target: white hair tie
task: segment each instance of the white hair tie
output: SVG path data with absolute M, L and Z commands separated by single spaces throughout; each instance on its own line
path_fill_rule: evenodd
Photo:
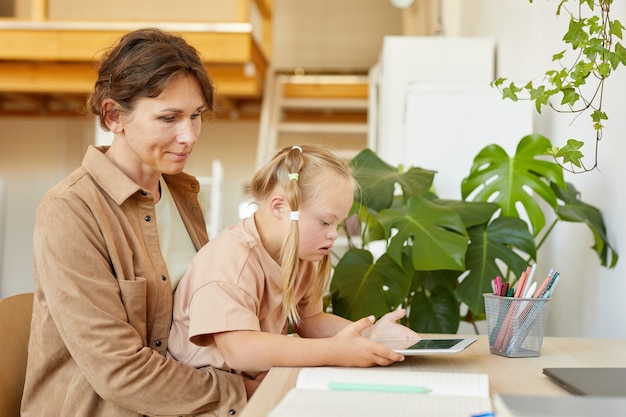
M 299 219 L 299 211 L 291 211 L 290 214 L 290 220 L 294 221 L 298 221 Z
M 292 150 L 294 149 L 298 149 L 302 155 L 303 151 L 301 147 L 296 145 L 297 146 L 292 146 Z

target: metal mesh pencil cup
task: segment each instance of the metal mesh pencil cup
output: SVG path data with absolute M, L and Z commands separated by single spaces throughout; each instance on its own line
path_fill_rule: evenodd
M 498 296 L 491 294 L 483 294 L 485 305 L 490 352 L 497 355 L 508 357 L 535 357 L 540 356 L 542 343 L 548 314 L 550 298 L 519 298 Z

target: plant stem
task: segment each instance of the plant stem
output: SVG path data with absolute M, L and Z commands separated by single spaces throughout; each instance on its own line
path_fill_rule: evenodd
M 548 236 L 556 225 L 558 221 L 558 218 L 555 218 L 551 225 L 543 235 L 543 236 L 536 246 L 536 249 L 539 250 L 539 249 L 545 241 L 546 240 Z M 528 261 L 529 263 L 530 261 L 530 257 Z

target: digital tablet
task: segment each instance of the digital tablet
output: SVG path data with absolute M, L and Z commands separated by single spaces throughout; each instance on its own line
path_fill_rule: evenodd
M 378 342 L 382 343 L 391 348 L 395 351 L 406 356 L 428 355 L 437 354 L 454 354 L 462 351 L 477 340 L 477 338 L 471 337 L 460 337 L 456 338 L 423 338 L 416 342 L 415 340 L 385 339 L 377 339 Z

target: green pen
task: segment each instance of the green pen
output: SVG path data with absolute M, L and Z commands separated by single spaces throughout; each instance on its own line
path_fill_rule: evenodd
M 418 393 L 423 394 L 431 392 L 429 388 L 419 386 L 403 385 L 379 384 L 360 383 L 338 382 L 330 382 L 327 386 L 329 390 L 342 391 L 354 391 L 385 392 L 408 393 Z

